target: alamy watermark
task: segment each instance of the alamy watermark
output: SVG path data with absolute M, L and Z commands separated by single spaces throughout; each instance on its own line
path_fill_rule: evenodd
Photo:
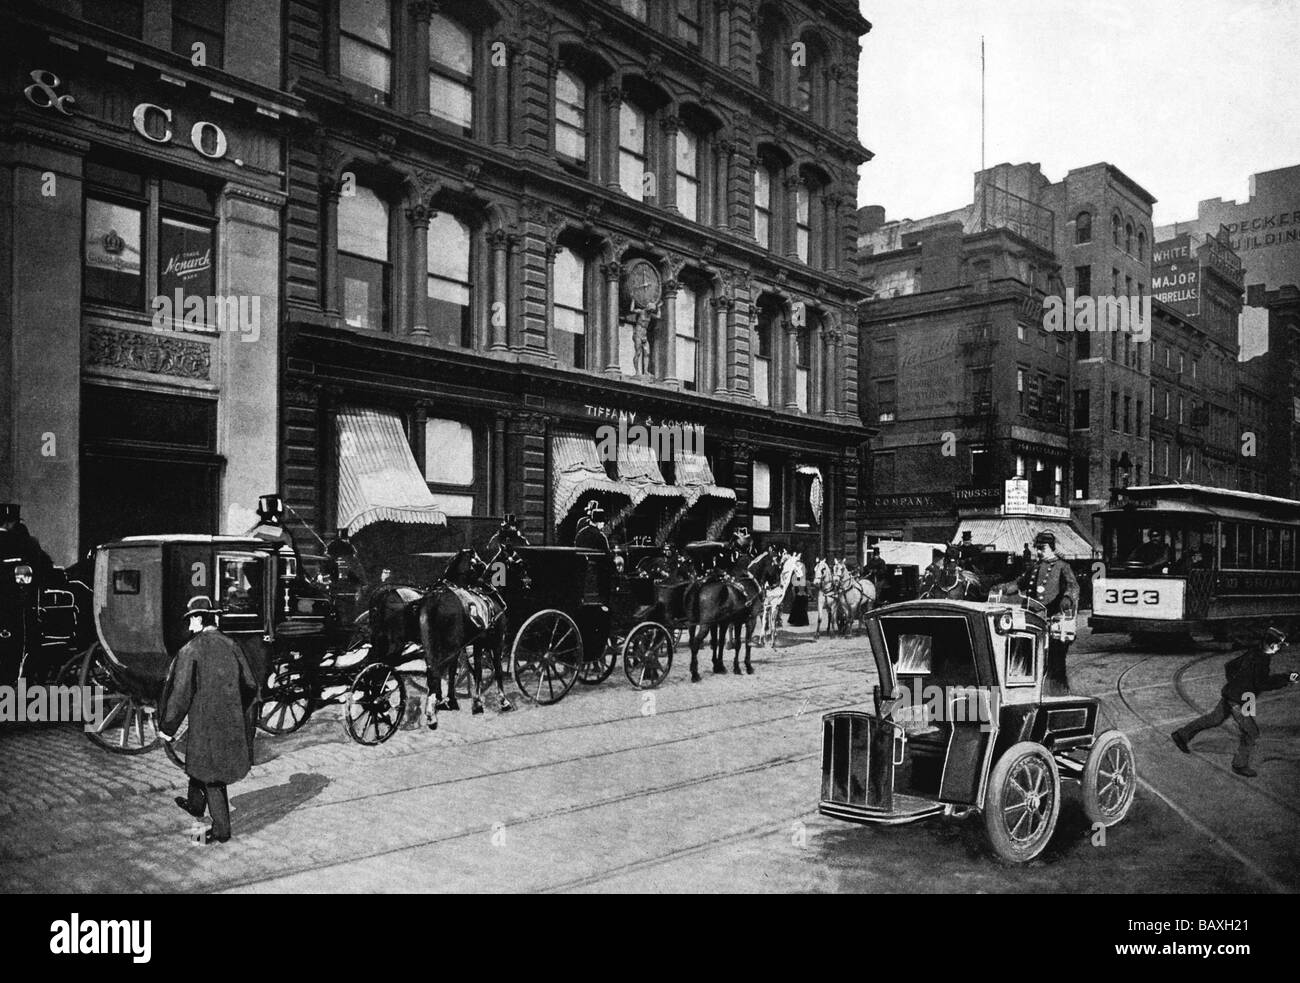
M 150 303 L 153 311 L 152 326 L 157 331 L 181 330 L 207 333 L 239 332 L 242 342 L 256 342 L 260 336 L 261 316 L 260 295 L 224 295 L 206 296 L 186 293 L 178 287 L 171 296 L 156 295 Z
M 104 688 L 100 686 L 60 686 L 28 685 L 25 679 L 19 678 L 16 685 L 0 685 L 0 723 L 84 723 L 87 731 L 98 730 L 103 719 Z
M 1152 309 L 1150 295 L 1121 297 L 1084 295 L 1076 297 L 1073 288 L 1067 288 L 1065 296 L 1049 295 L 1042 301 L 1044 310 L 1043 327 L 1048 332 L 1107 332 L 1116 331 L 1130 333 L 1137 342 L 1150 341 L 1152 328 Z
M 918 679 L 914 685 L 901 681 L 895 690 L 898 695 L 891 716 L 895 722 L 922 725 L 939 722 L 956 723 L 980 723 L 982 731 L 990 733 L 998 716 L 998 693 L 997 689 L 985 690 L 975 686 L 954 686 L 922 685 Z
M 646 448 L 659 462 L 669 462 L 677 460 L 684 455 L 702 456 L 704 452 L 704 430 L 703 426 L 684 424 L 637 423 L 629 424 L 627 417 L 620 417 L 618 424 L 603 424 L 596 429 L 597 450 L 602 461 L 618 461 L 620 446 Z

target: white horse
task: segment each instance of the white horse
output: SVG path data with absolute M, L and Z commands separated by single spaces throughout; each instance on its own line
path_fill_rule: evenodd
M 820 637 L 823 614 L 826 618 L 828 633 L 835 630 L 835 602 L 831 592 L 832 580 L 832 568 L 825 557 L 817 557 L 814 565 L 812 582 L 817 591 L 816 609 L 815 638 Z
M 841 634 L 846 634 L 861 617 L 870 610 L 876 600 L 877 594 L 875 584 L 869 580 L 857 577 L 851 573 L 842 558 L 837 558 L 832 569 L 829 589 L 836 612 Z
M 797 562 L 797 557 L 794 553 L 782 552 L 780 579 L 777 585 L 765 589 L 757 637 L 759 645 L 775 649 L 776 645 L 776 621 L 785 595 L 790 585 Z

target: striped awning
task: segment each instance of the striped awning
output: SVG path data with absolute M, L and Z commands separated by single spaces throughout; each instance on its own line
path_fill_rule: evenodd
M 413 524 L 446 525 L 446 515 L 435 503 L 416 463 L 400 420 L 395 412 L 359 407 L 343 407 L 337 413 L 339 477 L 337 515 L 338 528 L 346 528 L 350 534 L 371 523 L 385 521 Z
M 620 445 L 618 452 L 619 456 L 617 469 L 620 479 L 635 487 L 643 498 L 652 495 L 680 498 L 687 496 L 685 490 L 674 485 L 667 484 L 660 469 L 655 449 L 638 441 Z
M 735 502 L 736 498 L 735 490 L 717 485 L 709 464 L 706 458 L 698 452 L 684 450 L 679 445 L 676 458 L 676 484 L 686 490 L 688 499 L 692 505 L 702 497 L 711 497 Z
M 1004 516 L 996 518 L 969 518 L 961 520 L 952 540 L 955 545 L 961 542 L 963 532 L 969 530 L 972 534 L 972 542 L 981 545 L 991 545 L 994 551 L 1020 554 L 1025 543 L 1032 544 L 1036 535 L 1042 531 L 1049 531 L 1056 537 L 1056 554 L 1067 560 L 1091 559 L 1094 555 L 1091 543 L 1078 532 L 1068 520 L 1017 516 Z
M 617 494 L 638 502 L 645 494 L 630 483 L 609 478 L 602 463 L 593 437 L 579 434 L 561 434 L 552 437 L 552 488 L 554 517 L 557 524 L 562 522 L 584 493 L 595 491 Z

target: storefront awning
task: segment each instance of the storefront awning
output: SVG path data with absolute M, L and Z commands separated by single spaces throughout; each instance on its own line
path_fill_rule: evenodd
M 601 461 L 594 439 L 590 436 L 573 434 L 562 435 L 552 437 L 552 486 L 554 519 L 557 524 L 562 522 L 583 494 L 593 491 L 617 494 L 638 502 L 645 494 L 635 486 L 625 481 L 616 481 L 609 478 Z
M 338 527 L 353 533 L 372 522 L 387 521 L 411 524 L 446 525 L 446 515 L 435 503 L 414 459 L 402 425 L 396 413 L 368 408 L 351 407 L 338 410 L 337 421 L 339 474 L 337 516 Z
M 642 498 L 652 495 L 682 499 L 687 493 L 677 486 L 667 484 L 664 479 L 657 458 L 655 450 L 651 447 L 638 442 L 630 442 L 619 447 L 618 473 L 620 479 L 636 487 Z
M 676 483 L 686 491 L 688 500 L 692 505 L 701 498 L 708 497 L 724 500 L 734 504 L 736 500 L 736 495 L 733 489 L 717 485 L 707 459 L 701 454 L 695 451 L 688 451 L 678 446 L 676 457 Z
M 1092 559 L 1093 547 L 1074 527 L 1068 520 L 1014 516 L 962 519 L 954 535 L 953 544 L 960 543 L 964 532 L 970 530 L 972 542 L 978 545 L 990 545 L 994 551 L 1020 554 L 1026 542 L 1032 546 L 1035 536 L 1042 531 L 1050 531 L 1056 537 L 1056 552 L 1063 558 L 1069 560 Z

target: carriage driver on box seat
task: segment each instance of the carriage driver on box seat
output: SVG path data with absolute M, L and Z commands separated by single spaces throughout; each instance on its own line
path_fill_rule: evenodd
M 32 536 L 21 519 L 20 505 L 14 503 L 0 503 L 0 559 L 17 559 L 31 568 L 35 587 L 39 588 L 49 583 L 54 565 L 51 559 L 42 548 L 38 540 Z
M 1035 536 L 1034 545 L 1038 555 L 1037 561 L 1013 584 L 1002 585 L 1011 593 L 1023 592 L 1045 606 L 1049 616 L 1059 614 L 1070 617 L 1078 611 L 1079 587 L 1076 577 L 1067 562 L 1056 554 L 1054 533 L 1044 531 Z M 1066 695 L 1069 691 L 1066 659 L 1070 643 L 1049 637 L 1045 680 L 1047 694 Z
M 595 500 L 587 502 L 585 515 L 579 520 L 575 535 L 574 546 L 578 548 L 596 550 L 607 553 L 612 552 L 606 532 L 606 516 L 604 511 Z

